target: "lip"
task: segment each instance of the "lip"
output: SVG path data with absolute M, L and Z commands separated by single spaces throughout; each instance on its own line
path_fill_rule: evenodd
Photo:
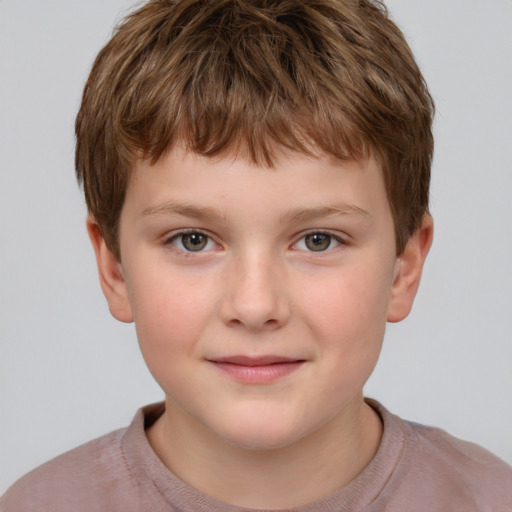
M 229 356 L 207 360 L 221 371 L 239 382 L 251 384 L 264 384 L 272 382 L 282 378 L 292 373 L 296 370 L 300 368 L 305 361 L 301 359 L 297 359 L 271 355 L 253 357 L 242 355 Z

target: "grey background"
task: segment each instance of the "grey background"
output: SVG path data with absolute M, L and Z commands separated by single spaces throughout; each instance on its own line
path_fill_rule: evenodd
M 83 84 L 95 54 L 108 38 L 114 24 L 134 3 L 126 0 L 0 0 L 0 437 L 0 494 L 17 478 L 45 460 L 103 433 L 127 424 L 138 407 L 163 398 L 139 355 L 133 326 L 118 323 L 111 318 L 97 282 L 95 264 L 84 227 L 85 207 L 73 175 L 73 125 Z M 512 257 L 512 44 L 512 2 L 508 0 L 391 0 L 387 3 L 394 17 L 405 32 L 428 81 L 438 109 L 435 127 L 437 143 L 432 182 L 432 210 L 436 225 L 435 241 L 412 316 L 401 324 L 389 326 L 381 361 L 367 386 L 366 395 L 376 397 L 401 417 L 439 426 L 460 437 L 477 442 L 512 463 L 512 272 L 510 268 Z

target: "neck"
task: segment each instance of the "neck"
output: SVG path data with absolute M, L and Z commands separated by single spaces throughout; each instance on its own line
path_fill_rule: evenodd
M 270 450 L 252 450 L 231 445 L 200 426 L 174 421 L 173 405 L 167 401 L 165 414 L 146 432 L 149 442 L 164 464 L 178 477 L 200 491 L 220 501 L 241 507 L 265 509 L 271 510 L 296 507 L 319 499 L 334 492 L 350 483 L 366 466 L 376 453 L 381 438 L 382 426 L 378 415 L 359 397 L 354 403 L 315 432 L 288 446 Z

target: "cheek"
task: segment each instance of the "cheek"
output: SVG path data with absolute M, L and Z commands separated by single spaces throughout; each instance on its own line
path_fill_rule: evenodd
M 160 272 L 148 273 L 135 283 L 131 291 L 132 303 L 137 333 L 141 349 L 146 360 L 150 359 L 172 360 L 172 356 L 179 352 L 191 353 L 201 333 L 209 319 L 213 310 L 212 294 L 208 292 L 208 284 L 201 279 L 193 277 L 184 278 L 178 275 L 168 275 Z
M 160 279 L 153 281 L 147 278 L 140 286 L 133 290 L 136 300 L 133 308 L 138 341 L 141 353 L 151 374 L 155 380 L 166 393 L 187 393 L 192 390 L 185 388 L 192 386 L 187 375 L 181 372 L 191 371 L 183 361 L 196 361 L 201 337 L 209 320 L 211 310 L 208 300 L 208 294 L 204 293 L 196 283 L 183 283 L 176 279 L 163 280 L 160 274 Z
M 350 272 L 324 279 L 323 282 L 317 282 L 313 288 L 310 287 L 308 301 L 310 305 L 311 318 L 317 318 L 316 323 L 343 335 L 351 336 L 357 332 L 366 330 L 386 323 L 386 316 L 390 295 L 389 280 L 383 276 L 368 273 L 363 269 L 356 269 Z
M 333 375 L 339 374 L 338 378 L 348 381 L 355 380 L 365 382 L 376 364 L 380 352 L 385 331 L 389 292 L 388 278 L 382 275 L 370 274 L 363 269 L 353 268 L 352 271 L 321 282 L 317 281 L 314 287 L 310 288 L 307 302 L 304 306 L 304 318 L 318 343 L 319 354 L 327 360 Z

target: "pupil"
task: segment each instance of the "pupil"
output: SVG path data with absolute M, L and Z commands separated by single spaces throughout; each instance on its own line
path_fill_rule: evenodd
M 306 237 L 305 241 L 308 248 L 313 251 L 321 251 L 325 250 L 330 246 L 331 240 L 331 236 L 326 234 L 316 233 L 317 234 L 310 235 Z
M 183 235 L 183 244 L 186 249 L 190 251 L 198 251 L 202 249 L 206 246 L 207 242 L 207 237 L 201 234 L 195 233 L 196 234 Z

